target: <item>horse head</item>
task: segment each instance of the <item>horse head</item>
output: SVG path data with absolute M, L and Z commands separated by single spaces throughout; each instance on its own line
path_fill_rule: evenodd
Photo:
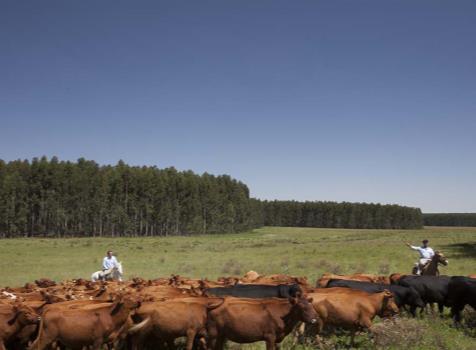
M 118 262 L 116 266 L 114 268 L 112 274 L 111 272 L 111 277 L 113 280 L 117 280 L 122 281 L 123 272 L 122 263 L 120 262 Z
M 447 258 L 441 253 L 442 252 L 436 251 L 434 256 L 433 259 L 435 259 L 437 262 L 438 263 L 443 265 L 446 266 L 448 265 L 448 261 Z
M 116 268 L 118 273 L 121 275 L 123 274 L 122 262 L 118 262 Z

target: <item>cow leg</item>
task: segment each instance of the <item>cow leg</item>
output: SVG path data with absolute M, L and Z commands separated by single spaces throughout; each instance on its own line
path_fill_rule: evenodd
M 305 323 L 301 323 L 300 325 L 293 330 L 292 334 L 293 342 L 293 346 L 295 346 L 298 344 L 303 344 L 304 342 Z
M 426 304 L 424 308 L 421 308 L 420 313 L 420 317 L 423 318 L 425 312 L 427 312 L 428 304 Z
M 207 336 L 198 334 L 194 337 L 193 346 L 192 348 L 196 350 L 207 350 L 207 344 L 206 337 Z
M 144 339 L 143 338 L 140 334 L 135 334 L 137 335 L 133 335 L 130 339 L 130 349 L 133 350 L 142 350 L 143 348 Z
M 102 346 L 103 342 L 103 340 L 104 339 L 100 338 L 96 340 L 91 347 L 92 349 L 90 350 L 100 350 Z
M 176 348 L 175 345 L 174 339 L 168 339 L 167 341 L 166 339 L 167 346 L 170 350 L 174 350 Z
M 453 321 L 455 327 L 459 327 L 461 320 L 461 311 L 462 309 L 456 306 L 452 306 L 451 309 L 451 314 Z
M 0 350 L 7 350 L 5 348 L 4 341 L 0 339 Z
M 430 304 L 430 311 L 433 316 L 435 314 L 434 303 L 430 303 L 429 306 Z
M 196 332 L 194 329 L 189 329 L 191 330 L 187 330 L 187 337 L 186 346 L 186 350 L 192 350 L 194 343 Z
M 50 347 L 56 338 L 52 336 L 41 330 L 40 329 L 40 333 L 38 334 L 37 338 L 33 343 L 30 348 L 30 349 L 39 350 L 43 350 Z
M 217 340 L 214 336 L 213 338 L 209 337 L 207 340 L 207 350 L 213 350 L 216 348 L 216 344 Z
M 317 348 L 321 349 L 323 346 L 322 339 L 320 335 L 318 333 L 315 337 L 315 341 Z
M 276 338 L 273 336 L 268 336 L 265 341 L 266 343 L 266 350 L 275 350 L 276 348 Z
M 216 350 L 223 350 L 225 341 L 225 338 L 220 337 L 216 339 L 215 344 L 213 349 Z
M 273 342 L 272 341 L 268 341 L 267 339 L 266 344 L 266 350 L 275 350 L 275 347 Z
M 438 308 L 440 317 L 443 317 L 444 305 L 442 303 L 438 303 Z
M 217 344 L 219 336 L 218 331 L 218 330 L 215 323 L 214 322 L 210 322 L 207 326 L 207 349 L 213 350 L 217 348 Z
M 350 348 L 354 348 L 355 346 L 355 336 L 357 332 L 357 330 L 353 330 L 351 331 L 350 340 Z

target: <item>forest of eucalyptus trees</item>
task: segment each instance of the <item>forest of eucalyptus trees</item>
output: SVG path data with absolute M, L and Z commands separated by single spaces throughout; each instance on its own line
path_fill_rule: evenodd
M 247 185 L 226 175 L 217 176 L 206 173 L 199 175 L 191 171 L 179 171 L 174 168 L 160 169 L 154 166 L 130 166 L 121 161 L 114 165 L 100 165 L 93 161 L 81 158 L 74 162 L 43 157 L 30 160 L 0 161 L 0 237 L 30 237 L 34 236 L 55 237 L 84 236 L 157 236 L 241 232 L 265 225 L 280 226 L 363 228 L 419 228 L 422 222 L 420 209 L 391 205 L 356 203 L 274 201 L 263 201 L 251 198 Z

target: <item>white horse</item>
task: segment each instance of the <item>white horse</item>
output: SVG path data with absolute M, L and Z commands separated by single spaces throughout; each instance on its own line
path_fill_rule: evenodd
M 91 281 L 96 282 L 102 280 L 113 280 L 122 281 L 123 273 L 122 263 L 118 262 L 116 267 L 113 268 L 111 273 L 105 277 L 103 271 L 98 271 L 94 272 L 91 276 Z

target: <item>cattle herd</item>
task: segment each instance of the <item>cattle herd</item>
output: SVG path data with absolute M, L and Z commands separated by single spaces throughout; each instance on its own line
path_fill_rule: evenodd
M 339 328 L 350 330 L 351 342 L 356 331 L 369 331 L 375 316 L 392 317 L 399 313 L 407 312 L 415 317 L 419 308 L 423 311 L 429 305 L 437 304 L 441 313 L 445 306 L 451 308 L 451 314 L 456 325 L 460 323 L 462 310 L 467 304 L 476 309 L 476 276 L 421 276 L 394 274 L 387 276 L 364 274 L 344 275 L 324 274 L 313 287 L 306 278 L 283 275 L 260 275 L 251 271 L 241 278 L 231 277 L 221 278 L 216 281 L 189 279 L 178 276 L 148 280 L 137 278 L 124 282 L 93 282 L 80 279 L 56 283 L 48 279 L 41 279 L 18 288 L 0 288 L 0 350 L 10 349 L 19 350 L 23 349 L 42 350 L 47 348 L 98 349 L 104 347 L 122 349 L 174 348 L 175 338 L 186 337 L 186 349 L 223 349 L 226 339 L 238 343 L 266 342 L 266 349 L 274 349 L 288 334 L 293 333 L 295 342 L 310 334 L 319 346 L 320 333 Z

